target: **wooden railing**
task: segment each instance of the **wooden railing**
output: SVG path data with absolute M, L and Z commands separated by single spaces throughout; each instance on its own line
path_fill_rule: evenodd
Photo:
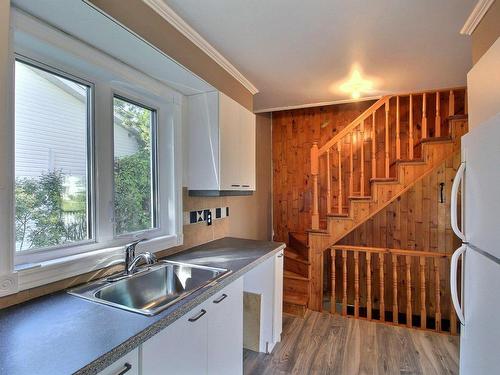
M 345 316 L 350 315 L 359 318 L 426 329 L 433 329 L 438 332 L 447 331 L 453 334 L 457 334 L 457 320 L 451 302 L 448 285 L 444 285 L 445 273 L 449 268 L 451 255 L 437 252 L 341 245 L 330 247 L 331 263 L 331 288 L 330 295 L 331 313 L 335 315 L 340 301 L 340 313 Z M 445 303 L 447 316 L 443 316 L 441 309 Z
M 321 158 L 326 158 L 326 166 L 323 177 L 325 185 L 324 190 L 327 198 L 323 200 L 326 205 L 325 212 L 342 214 L 345 200 L 349 197 L 364 196 L 369 188 L 369 181 L 375 179 L 391 179 L 391 167 L 394 162 L 402 159 L 410 161 L 419 158 L 417 147 L 423 140 L 451 135 L 448 122 L 441 120 L 458 114 L 456 96 L 460 96 L 461 114 L 467 114 L 467 106 L 465 88 L 455 88 L 382 97 L 330 140 L 320 147 L 317 143 L 312 144 L 311 152 L 312 204 L 312 229 L 320 229 L 320 197 L 319 182 Z M 336 200 L 336 209 L 332 204 Z M 347 169 L 343 164 L 348 163 Z M 331 178 L 335 174 L 337 179 Z

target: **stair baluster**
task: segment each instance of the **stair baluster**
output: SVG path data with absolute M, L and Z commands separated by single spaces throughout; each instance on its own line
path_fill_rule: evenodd
M 354 174 L 353 153 L 354 133 L 354 131 L 350 133 L 350 137 L 349 158 L 349 196 L 353 196 L 354 194 Z
M 334 248 L 331 248 L 331 297 L 330 302 L 331 304 L 330 309 L 332 314 L 336 314 L 336 298 L 335 291 L 336 285 L 335 281 L 336 277 L 336 265 L 335 261 L 336 251 Z
M 449 95 L 449 108 L 448 115 L 451 116 L 455 115 L 455 100 L 454 91 L 452 90 L 450 90 Z
M 384 255 L 383 253 L 379 253 L 379 276 L 380 296 L 379 309 L 380 315 L 379 320 L 383 322 L 385 321 L 385 301 L 384 294 L 385 296 L 384 275 Z
M 436 93 L 436 107 L 435 126 L 435 137 L 440 137 L 441 135 L 441 127 L 440 108 L 440 95 L 439 91 L 437 92 Z
M 337 145 L 338 153 L 338 183 L 339 187 L 338 198 L 338 213 L 340 216 L 343 212 L 343 197 L 342 176 L 342 144 L 340 140 Z
M 393 297 L 392 295 L 393 301 L 393 322 L 397 324 L 398 322 L 398 289 L 397 291 L 398 283 L 397 262 L 397 255 L 393 254 L 392 257 L 393 282 Z
M 410 255 L 405 257 L 406 271 L 406 324 L 408 327 L 412 327 L 412 301 L 411 278 L 411 259 Z
M 327 181 L 327 185 L 326 204 L 327 208 L 326 212 L 329 213 L 331 212 L 331 181 L 330 170 L 331 166 L 330 159 L 330 149 L 328 149 L 326 153 L 326 163 Z
M 385 104 L 385 178 L 389 178 L 390 165 L 390 161 L 389 159 L 390 155 L 389 134 L 389 100 L 387 100 Z
M 414 145 L 413 124 L 413 96 L 411 93 L 409 96 L 409 137 L 408 156 L 409 160 L 413 160 L 414 156 Z
M 435 328 L 437 332 L 441 332 L 441 296 L 440 281 L 439 258 L 435 258 L 434 261 L 435 288 Z
M 314 142 L 311 151 L 311 165 L 312 187 L 312 225 L 312 229 L 319 229 L 319 207 L 318 184 L 319 162 L 319 151 L 317 142 Z
M 366 255 L 367 279 L 367 300 L 366 304 L 367 310 L 367 319 L 370 320 L 372 319 L 372 290 L 371 269 L 371 253 L 367 251 Z
M 365 195 L 365 187 L 364 158 L 364 139 L 365 141 L 364 134 L 364 120 L 362 120 L 360 126 L 360 135 L 359 139 L 361 144 L 360 145 L 360 195 L 363 196 Z
M 427 103 L 427 98 L 426 93 L 423 93 L 422 98 L 422 134 L 421 138 L 422 140 L 427 138 L 427 113 L 426 115 L 427 109 L 426 111 Z
M 420 275 L 420 291 L 421 323 L 421 327 L 422 329 L 426 329 L 427 324 L 426 303 L 426 292 L 425 287 L 426 289 L 425 278 L 425 257 L 419 257 Z
M 355 318 L 359 318 L 359 253 L 355 251 L 354 256 L 354 289 L 355 293 L 354 298 L 354 314 Z
M 400 98 L 398 95 L 396 98 L 396 158 L 397 160 L 401 159 L 401 149 L 400 128 Z
M 376 111 L 375 110 L 372 114 L 372 118 L 371 137 L 371 158 L 372 174 L 371 178 L 373 179 L 376 178 L 377 174 L 376 167 L 376 126 L 375 115 Z

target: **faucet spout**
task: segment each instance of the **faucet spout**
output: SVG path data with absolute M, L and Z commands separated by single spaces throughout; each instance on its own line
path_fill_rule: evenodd
M 149 265 L 155 264 L 157 261 L 157 259 L 155 255 L 149 252 L 144 252 L 135 257 L 132 261 L 126 268 L 125 272 L 128 276 L 134 273 L 139 263 L 142 261 Z

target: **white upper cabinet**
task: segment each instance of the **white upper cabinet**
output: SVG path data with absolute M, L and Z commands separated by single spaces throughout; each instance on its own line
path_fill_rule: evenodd
M 232 99 L 219 91 L 188 96 L 187 132 L 188 162 L 188 190 L 217 192 L 230 191 L 255 191 L 255 115 Z

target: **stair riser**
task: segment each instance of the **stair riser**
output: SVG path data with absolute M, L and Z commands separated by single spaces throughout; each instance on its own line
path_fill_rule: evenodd
M 290 271 L 298 274 L 301 276 L 305 277 L 309 277 L 309 266 L 306 264 L 295 259 L 287 257 L 285 257 L 284 262 L 284 267 L 285 271 Z
M 284 313 L 301 317 L 304 317 L 307 309 L 306 306 L 290 303 L 284 302 L 283 305 L 283 313 Z
M 303 280 L 293 279 L 285 277 L 284 281 L 284 285 L 283 287 L 284 293 L 287 293 L 307 296 L 309 293 L 309 281 Z
M 304 259 L 308 260 L 309 254 L 309 250 L 306 244 L 303 243 L 297 239 L 292 235 L 290 235 L 289 238 L 289 244 L 292 249 Z

